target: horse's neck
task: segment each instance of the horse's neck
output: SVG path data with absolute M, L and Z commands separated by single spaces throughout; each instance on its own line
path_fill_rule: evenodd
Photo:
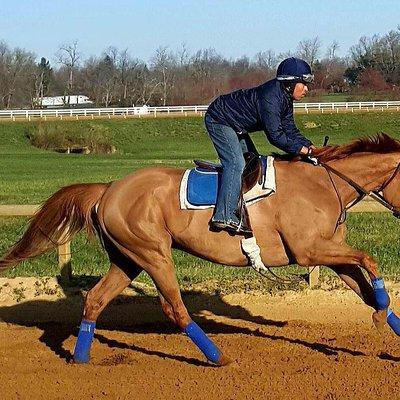
M 390 177 L 399 162 L 400 157 L 398 153 L 392 153 L 388 154 L 359 154 L 352 156 L 330 163 L 330 165 L 355 182 L 367 191 L 376 190 Z M 358 197 L 358 194 L 350 184 L 339 178 L 335 178 L 335 180 L 343 201 L 346 204 Z

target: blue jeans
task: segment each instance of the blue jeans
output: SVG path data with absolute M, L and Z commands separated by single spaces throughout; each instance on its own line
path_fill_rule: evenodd
M 223 168 L 214 214 L 212 220 L 225 222 L 239 224 L 239 219 L 235 213 L 240 198 L 242 174 L 246 163 L 242 154 L 247 151 L 254 151 L 254 145 L 248 134 L 239 135 L 231 127 L 217 123 L 212 117 L 206 114 L 205 119 L 205 123 L 207 130 L 217 152 Z

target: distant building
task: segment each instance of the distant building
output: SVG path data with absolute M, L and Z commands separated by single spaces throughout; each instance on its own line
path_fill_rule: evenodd
M 51 97 L 35 98 L 34 101 L 35 106 L 39 108 L 48 108 L 67 107 L 86 106 L 93 105 L 93 103 L 88 96 L 80 95 L 68 95 L 64 96 L 57 96 Z

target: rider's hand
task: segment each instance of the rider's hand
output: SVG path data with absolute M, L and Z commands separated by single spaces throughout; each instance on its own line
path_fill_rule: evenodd
M 303 146 L 302 147 L 300 150 L 299 154 L 304 155 L 311 155 L 316 148 L 314 145 L 310 145 L 309 147 Z
M 302 147 L 299 152 L 299 154 L 304 155 L 308 155 L 309 153 L 309 148 L 305 146 L 302 146 Z
M 316 150 L 316 147 L 313 145 L 308 146 L 310 147 L 303 146 L 300 150 L 300 154 L 306 156 L 306 159 L 314 165 L 319 165 L 319 161 L 318 158 L 313 155 L 314 150 Z

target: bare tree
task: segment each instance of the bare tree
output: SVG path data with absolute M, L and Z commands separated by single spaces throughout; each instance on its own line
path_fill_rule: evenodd
M 34 81 L 34 94 L 31 102 L 32 106 L 42 105 L 44 95 L 47 93 L 49 86 L 52 73 L 52 69 L 49 62 L 46 58 L 42 57 L 40 62 L 35 69 L 33 73 Z
M 0 63 L 1 83 L 0 90 L 3 107 L 8 108 L 18 104 L 24 105 L 28 103 L 29 104 L 32 77 L 35 66 L 35 55 L 22 49 L 18 48 L 11 50 L 3 43 L 0 47 Z
M 375 35 L 371 38 L 367 38 L 369 37 L 364 36 L 360 38 L 358 43 L 350 48 L 351 55 L 352 55 L 353 62 L 362 68 L 375 67 L 375 53 L 379 39 L 379 35 Z
M 334 60 L 336 57 L 337 59 L 337 54 L 336 54 L 340 47 L 338 42 L 337 41 L 333 41 L 329 47 L 328 46 L 327 53 L 327 58 L 330 60 Z
M 58 62 L 66 68 L 68 72 L 67 92 L 71 94 L 74 84 L 74 73 L 78 65 L 81 56 L 78 50 L 78 41 L 75 41 L 69 44 L 64 44 L 60 46 L 56 54 Z
M 159 47 L 156 51 L 155 55 L 151 58 L 151 66 L 157 77 L 159 82 L 162 89 L 162 104 L 165 106 L 169 97 L 169 90 L 173 85 L 173 77 L 175 60 L 173 55 L 168 49 L 168 47 Z
M 299 42 L 297 49 L 297 56 L 307 61 L 311 66 L 312 67 L 314 67 L 316 61 L 320 50 L 321 45 L 320 38 L 316 37 L 311 39 L 306 39 Z
M 176 53 L 176 57 L 178 65 L 180 68 L 184 68 L 184 69 L 188 68 L 188 67 L 190 60 L 190 56 L 188 48 L 186 43 L 182 43 L 180 48 Z
M 277 56 L 273 50 L 268 50 L 266 51 L 258 52 L 255 57 L 255 62 L 257 67 L 261 69 L 263 69 L 267 71 L 275 70 L 277 66 L 278 62 Z

